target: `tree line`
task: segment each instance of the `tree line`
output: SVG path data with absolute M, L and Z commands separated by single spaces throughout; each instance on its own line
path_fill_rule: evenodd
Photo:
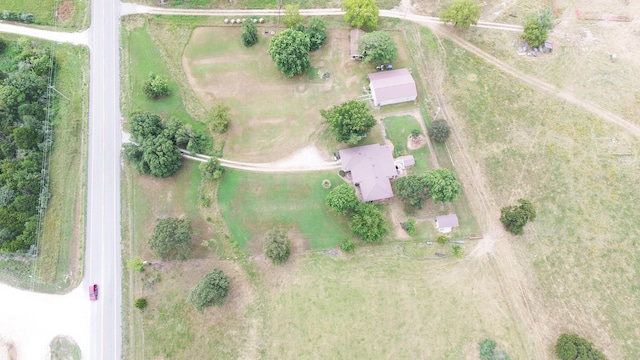
M 0 210 L 0 251 L 24 253 L 29 251 L 35 254 L 37 233 L 38 216 L 44 213 L 49 195 L 47 184 L 48 170 L 45 166 L 44 153 L 50 150 L 52 143 L 52 135 L 49 130 L 47 112 L 51 95 L 47 91 L 50 72 L 55 68 L 55 62 L 50 53 L 50 48 L 24 38 L 17 41 L 7 41 L 0 39 Z

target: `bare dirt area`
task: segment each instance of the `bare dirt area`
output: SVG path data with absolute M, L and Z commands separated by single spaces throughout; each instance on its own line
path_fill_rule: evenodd
M 0 337 L 0 360 L 17 360 L 17 354 L 16 349 L 14 344 L 11 340 Z
M 69 0 L 59 3 L 56 9 L 56 17 L 58 21 L 62 22 L 66 22 L 72 19 L 74 10 L 75 10 L 75 5 L 73 1 Z

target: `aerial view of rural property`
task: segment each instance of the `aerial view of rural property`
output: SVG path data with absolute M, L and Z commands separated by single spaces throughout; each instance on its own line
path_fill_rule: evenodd
M 0 0 L 0 360 L 317 359 L 640 360 L 640 2 L 633 0 L 137 0 Z

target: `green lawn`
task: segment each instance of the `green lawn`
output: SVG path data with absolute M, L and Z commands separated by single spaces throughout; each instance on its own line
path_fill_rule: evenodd
M 407 139 L 410 135 L 412 130 L 416 129 L 420 131 L 420 126 L 417 119 L 412 116 L 395 116 L 382 119 L 385 125 L 387 138 L 394 144 L 394 156 L 397 157 L 403 155 L 413 155 L 415 159 L 416 163 L 414 167 L 408 170 L 410 174 L 420 175 L 431 169 L 429 149 L 427 145 L 415 150 L 409 150 L 407 147 Z
M 49 25 L 54 25 L 61 28 L 84 29 L 89 26 L 89 0 L 43 0 L 39 1 L 29 0 L 3 0 L 0 4 L 0 11 L 7 10 L 28 13 L 32 13 L 35 18 L 34 24 Z M 65 19 L 54 19 L 54 15 L 57 9 L 56 6 L 61 6 L 62 3 L 66 3 L 63 7 L 59 7 L 59 16 L 65 16 Z M 71 13 L 62 15 L 63 12 L 67 12 L 71 9 Z
M 160 115 L 166 119 L 175 118 L 184 123 L 189 124 L 196 130 L 207 131 L 205 123 L 194 121 L 186 111 L 182 101 L 180 89 L 147 31 L 147 27 L 145 26 L 123 31 L 123 41 L 128 50 L 127 78 L 126 89 L 129 101 L 125 102 L 124 108 L 125 112 L 136 111 L 149 111 Z M 152 72 L 168 80 L 172 91 L 170 96 L 157 100 L 150 100 L 144 95 L 142 88 L 144 83 Z
M 183 8 L 218 8 L 241 9 L 247 8 L 250 9 L 274 9 L 278 7 L 278 2 L 271 0 L 238 0 L 231 2 L 224 0 L 195 0 L 191 1 L 177 0 L 165 0 L 165 4 L 172 7 Z M 300 0 L 295 2 L 302 8 L 339 8 L 342 3 L 338 0 Z M 398 5 L 401 2 L 398 0 L 376 0 L 377 6 L 382 9 L 390 9 Z M 138 0 L 135 2 L 150 5 L 156 5 L 156 0 Z M 288 3 L 283 3 L 283 6 Z
M 343 183 L 338 174 L 331 173 L 271 174 L 246 172 L 228 169 L 223 177 L 218 194 L 218 202 L 223 216 L 236 240 L 241 245 L 249 249 L 251 242 L 261 241 L 264 233 L 274 226 L 281 224 L 295 234 L 300 233 L 304 242 L 308 241 L 312 249 L 323 249 L 332 247 L 349 235 L 345 217 L 331 213 L 324 203 L 324 199 L 329 190 L 322 187 L 323 179 L 329 179 L 333 186 Z

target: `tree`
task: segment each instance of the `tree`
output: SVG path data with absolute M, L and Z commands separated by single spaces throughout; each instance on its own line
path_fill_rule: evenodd
M 501 210 L 501 215 L 500 219 L 506 230 L 515 235 L 523 235 L 523 229 L 527 222 L 536 220 L 536 212 L 531 202 L 524 199 L 519 199 L 518 201 L 521 205 L 516 205 L 504 207 Z
M 223 104 L 217 104 L 210 110 L 209 117 L 209 123 L 211 130 L 217 133 L 225 133 L 228 129 L 230 122 L 229 108 Z
M 548 36 L 547 31 L 543 25 L 534 17 L 530 17 L 527 21 L 524 27 L 524 32 L 522 36 L 523 40 L 527 41 L 530 47 L 535 48 L 541 46 L 546 41 Z
M 180 168 L 182 163 L 180 151 L 173 141 L 163 136 L 158 136 L 153 139 L 145 142 L 142 146 L 142 159 L 144 172 L 156 177 L 164 178 L 169 177 L 176 173 Z
M 342 9 L 345 13 L 344 18 L 347 23 L 356 28 L 367 30 L 374 30 L 377 26 L 378 22 L 379 10 L 374 0 L 346 0 L 342 2 Z
M 553 10 L 550 6 L 545 6 L 547 7 L 542 8 L 538 13 L 534 15 L 536 18 L 538 22 L 545 30 L 549 31 L 553 29 L 554 25 L 553 23 L 554 19 L 554 15 Z
M 310 46 L 309 51 L 313 51 L 317 50 L 326 42 L 327 38 L 327 29 L 325 21 L 319 17 L 313 17 L 310 21 L 308 27 L 305 31 L 310 40 Z
M 257 29 L 255 25 L 252 21 L 244 21 L 242 27 L 243 31 L 241 35 L 242 42 L 245 47 L 250 47 L 256 44 L 259 39 Z
M 177 146 L 186 148 L 189 153 L 193 154 L 197 154 L 202 152 L 205 148 L 208 141 L 207 137 L 203 134 L 193 129 L 190 124 L 186 124 L 179 127 L 176 131 L 174 136 L 175 142 Z
M 405 222 L 400 223 L 401 227 L 406 231 L 408 235 L 413 236 L 415 235 L 416 228 L 415 230 L 416 220 L 414 219 L 410 218 Z
M 353 187 L 348 184 L 342 184 L 337 186 L 330 190 L 326 198 L 325 197 L 325 202 L 329 208 L 339 214 L 346 214 L 350 210 L 354 209 L 359 203 L 357 196 Z
M 456 27 L 462 27 L 468 30 L 471 25 L 476 25 L 480 16 L 479 6 L 472 0 L 454 0 L 447 8 L 440 13 L 440 19 L 446 23 L 451 22 Z
M 10 109 L 17 108 L 20 104 L 24 103 L 26 98 L 24 93 L 19 89 L 13 86 L 5 85 L 0 85 L 0 103 Z
M 309 56 L 310 44 L 310 40 L 308 36 L 302 32 L 291 29 L 287 29 L 281 33 L 274 36 L 271 40 L 269 48 L 269 53 L 276 64 L 276 68 L 282 72 L 288 79 L 296 75 L 305 73 L 311 65 Z
M 454 257 L 458 258 L 462 258 L 464 256 L 463 253 L 462 248 L 461 246 L 457 244 L 453 244 L 452 247 L 452 249 Z
M 189 244 L 192 236 L 190 220 L 175 218 L 164 218 L 156 220 L 156 224 L 154 229 L 154 233 L 149 240 L 150 247 L 161 260 L 183 260 L 187 259 L 191 256 L 191 252 Z
M 285 14 L 283 17 L 283 22 L 286 26 L 290 28 L 294 28 L 298 25 L 303 23 L 304 18 L 299 12 L 299 5 L 295 4 L 289 4 L 285 6 Z
M 143 85 L 143 91 L 149 99 L 156 99 L 170 95 L 170 88 L 167 80 L 153 73 L 149 73 L 149 78 Z
M 14 129 L 13 134 L 13 138 L 18 148 L 23 149 L 28 149 L 28 150 L 36 148 L 38 144 L 41 140 L 37 132 L 29 128 L 25 127 L 22 127 Z
M 440 168 L 427 172 L 424 176 L 426 184 L 429 189 L 429 192 L 435 203 L 450 202 L 454 201 L 460 192 L 461 188 L 461 184 L 457 180 L 455 172 L 445 168 Z
M 134 306 L 139 309 L 142 310 L 143 310 L 147 307 L 148 303 L 146 299 L 147 298 L 137 298 L 134 302 Z
M 578 359 L 585 360 L 607 360 L 606 356 L 589 341 L 581 337 L 574 333 L 569 334 L 565 333 L 560 335 L 555 346 L 555 352 L 560 360 L 574 360 Z
M 199 282 L 192 288 L 188 297 L 187 301 L 191 303 L 195 307 L 198 312 L 202 312 L 204 308 L 213 305 L 222 305 L 228 294 L 229 288 L 229 281 L 224 272 L 218 269 L 214 269 L 209 273 L 203 276 Z
M 161 118 L 157 115 L 149 112 L 135 112 L 130 115 L 129 124 L 129 129 L 132 140 L 140 144 L 141 144 L 146 140 L 152 139 L 161 134 L 165 128 Z
M 358 143 L 377 122 L 371 113 L 367 104 L 356 100 L 351 100 L 339 105 L 335 106 L 329 110 L 320 110 L 321 115 L 332 130 L 338 141 L 347 143 L 353 145 Z
M 424 177 L 410 175 L 401 178 L 395 181 L 396 195 L 406 203 L 419 209 L 423 206 L 424 202 L 429 198 L 429 191 Z
M 398 57 L 398 51 L 396 43 L 393 40 L 388 32 L 384 31 L 376 31 L 363 34 L 358 40 L 359 48 L 364 57 L 363 62 L 372 62 L 376 63 L 383 62 L 385 63 L 395 61 Z
M 354 243 L 352 239 L 348 238 L 346 239 L 345 239 L 339 243 L 340 250 L 346 253 L 350 253 L 354 252 L 356 248 L 356 244 Z
M 377 242 L 386 234 L 387 228 L 386 222 L 379 209 L 374 205 L 370 203 L 359 203 L 350 217 L 350 222 L 349 224 L 353 234 L 359 237 L 364 241 L 368 243 Z
M 144 272 L 144 263 L 140 257 L 136 256 L 127 263 L 128 268 L 133 271 L 140 272 Z
M 290 241 L 285 231 L 279 227 L 275 227 L 268 232 L 264 241 L 263 247 L 265 255 L 268 258 L 276 265 L 285 263 L 288 259 L 291 253 L 291 248 Z
M 440 143 L 444 143 L 449 137 L 451 133 L 451 130 L 445 119 L 439 119 L 441 120 L 436 120 L 431 123 L 428 129 L 428 133 L 431 138 L 435 141 Z

